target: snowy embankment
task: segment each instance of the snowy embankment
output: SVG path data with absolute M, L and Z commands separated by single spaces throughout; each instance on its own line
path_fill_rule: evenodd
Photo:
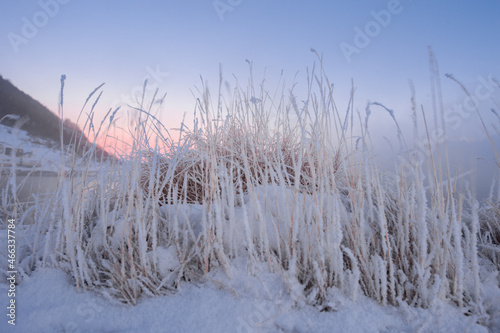
M 26 173 L 40 171 L 49 173 L 54 172 L 56 173 L 60 171 L 64 162 L 65 167 L 70 167 L 72 163 L 71 153 L 64 154 L 56 143 L 50 140 L 31 136 L 25 131 L 21 129 L 0 124 L 0 145 L 2 148 L 0 156 L 0 162 L 2 166 L 2 171 L 7 172 L 9 167 L 13 164 L 15 164 L 17 172 Z M 7 152 L 6 148 L 10 148 Z
M 62 151 L 54 141 L 30 136 L 25 130 L 10 127 L 0 124 L 0 191 L 2 195 L 1 202 L 3 207 L 11 207 L 13 203 L 30 205 L 35 199 L 35 195 L 39 199 L 46 198 L 56 191 L 59 174 L 64 170 L 72 170 L 75 180 L 79 182 L 78 175 L 82 174 L 85 169 L 94 173 L 98 168 L 98 163 L 86 162 L 82 165 L 73 165 L 78 160 L 72 157 L 71 150 Z M 14 199 L 12 189 L 16 185 L 16 196 Z
M 409 332 L 488 332 L 488 328 L 475 324 L 476 317 L 465 316 L 458 307 L 438 300 L 427 309 L 419 309 L 407 306 L 402 307 L 382 306 L 373 300 L 362 296 L 354 302 L 338 290 L 332 289 L 324 307 L 317 307 L 303 304 L 299 306 L 290 296 L 290 290 L 283 284 L 280 274 L 261 272 L 255 275 L 248 275 L 245 261 L 242 257 L 234 265 L 228 277 L 225 272 L 212 272 L 201 282 L 193 283 L 183 282 L 176 294 L 153 298 L 144 298 L 134 307 L 111 302 L 90 291 L 78 292 L 71 277 L 57 269 L 42 269 L 24 281 L 19 288 L 16 326 L 12 327 L 4 319 L 0 324 L 0 332 L 213 332 Z M 497 287 L 490 286 L 485 292 L 489 302 L 498 302 L 500 295 Z M 6 304 L 7 285 L 0 284 L 1 303 Z M 496 326 L 490 327 L 491 332 L 498 331 L 500 324 L 497 320 Z

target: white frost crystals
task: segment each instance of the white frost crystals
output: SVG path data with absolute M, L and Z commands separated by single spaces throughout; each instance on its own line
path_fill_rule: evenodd
M 223 242 L 219 246 L 237 255 L 245 255 L 248 249 L 252 247 L 247 240 L 266 239 L 267 247 L 262 251 L 282 251 L 283 247 L 291 242 L 291 237 L 295 237 L 295 242 L 300 242 L 306 247 L 317 236 L 313 236 L 316 232 L 313 227 L 317 218 L 322 225 L 328 217 L 320 213 L 323 207 L 329 207 L 329 211 L 344 210 L 342 216 L 349 214 L 343 205 L 331 195 L 324 198 L 324 204 L 320 207 L 316 206 L 314 198 L 310 195 L 298 192 L 296 193 L 291 189 L 274 185 L 262 185 L 255 188 L 249 193 L 243 195 L 243 204 L 234 206 L 223 205 L 219 202 L 204 206 L 200 204 L 189 204 L 165 205 L 159 209 L 161 217 L 173 225 L 177 234 L 190 234 L 192 239 L 197 239 L 202 236 L 204 231 L 212 227 Z M 339 240 L 342 236 L 336 233 L 341 231 L 340 225 L 335 228 L 330 228 L 330 238 Z M 293 219 L 300 221 L 306 221 L 306 223 L 297 223 L 294 231 Z M 248 229 L 239 222 L 247 220 Z M 203 224 L 213 223 L 210 227 Z

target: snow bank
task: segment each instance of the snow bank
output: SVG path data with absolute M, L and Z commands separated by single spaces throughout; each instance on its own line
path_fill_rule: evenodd
M 39 269 L 18 287 L 16 327 L 9 325 L 4 317 L 0 324 L 0 332 L 203 332 L 416 332 L 456 332 L 460 331 L 477 332 L 489 332 L 486 328 L 475 324 L 476 318 L 464 316 L 457 307 L 440 302 L 426 310 L 407 307 L 385 307 L 364 296 L 354 303 L 335 289 L 330 290 L 328 303 L 322 309 L 310 306 L 300 306 L 290 298 L 289 288 L 279 274 L 267 273 L 264 268 L 255 276 L 248 275 L 246 268 L 247 262 L 241 257 L 233 266 L 228 278 L 224 272 L 220 270 L 210 273 L 202 284 L 182 283 L 178 292 L 174 295 L 143 299 L 134 307 L 110 302 L 89 291 L 79 293 L 68 275 L 57 269 Z M 0 283 L 1 303 L 6 304 L 7 286 Z

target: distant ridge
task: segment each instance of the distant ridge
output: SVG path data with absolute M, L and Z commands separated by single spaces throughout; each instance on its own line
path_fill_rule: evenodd
M 7 115 L 14 115 L 27 120 L 21 127 L 32 136 L 52 140 L 55 144 L 60 145 L 60 141 L 61 119 L 44 106 L 39 102 L 13 85 L 10 81 L 5 79 L 0 74 L 0 118 L 3 125 L 12 126 L 16 123 L 15 119 L 3 118 Z M 86 137 L 77 126 L 66 120 L 64 121 L 63 142 L 64 145 L 75 144 L 75 137 L 77 142 L 82 138 L 80 144 L 76 148 L 76 152 L 81 155 L 92 146 Z M 99 146 L 95 149 L 97 158 L 102 158 L 106 159 L 115 158 Z

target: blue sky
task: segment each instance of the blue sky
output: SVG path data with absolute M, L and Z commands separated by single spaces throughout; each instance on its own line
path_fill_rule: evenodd
M 338 104 L 343 110 L 347 101 L 352 77 L 356 87 L 356 108 L 363 111 L 368 100 L 381 102 L 394 109 L 402 124 L 409 122 L 410 91 L 407 80 L 414 80 L 418 101 L 427 107 L 430 99 L 428 46 L 432 46 L 440 66 L 441 74 L 452 73 L 473 90 L 478 84 L 478 77 L 500 76 L 500 18 L 500 2 L 492 0 L 472 1 L 419 1 L 415 0 L 355 1 L 237 0 L 147 1 L 42 0 L 38 1 L 2 1 L 0 5 L 0 74 L 55 112 L 57 108 L 60 74 L 67 75 L 65 99 L 66 117 L 75 119 L 88 94 L 102 82 L 106 83 L 96 117 L 101 118 L 109 108 L 124 101 L 141 87 L 146 76 L 154 88 L 158 86 L 167 96 L 161 119 L 169 127 L 177 127 L 185 112 L 191 114 L 194 108 L 193 90 L 200 85 L 200 74 L 215 92 L 218 82 L 219 64 L 222 64 L 224 77 L 230 84 L 234 84 L 233 74 L 243 83 L 248 76 L 247 58 L 253 62 L 254 76 L 258 82 L 265 74 L 271 90 L 282 70 L 287 81 L 291 84 L 297 72 L 298 93 L 305 88 L 305 70 L 317 60 L 311 48 L 323 54 L 326 71 L 338 94 Z M 455 84 L 442 78 L 446 107 L 463 101 L 464 96 Z M 384 128 L 391 120 L 383 116 L 373 119 L 374 125 Z M 371 34 L 360 43 L 356 44 L 356 37 L 359 30 Z M 357 47 L 357 52 L 345 57 L 345 45 Z M 462 133 L 471 132 L 461 126 Z

